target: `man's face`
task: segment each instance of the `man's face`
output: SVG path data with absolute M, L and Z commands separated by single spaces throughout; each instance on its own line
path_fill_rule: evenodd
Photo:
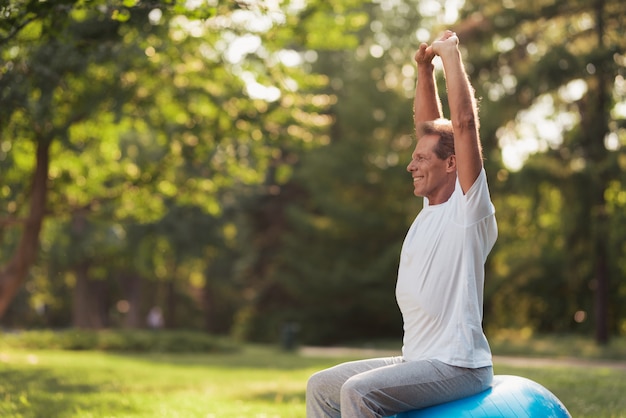
M 436 204 L 441 203 L 449 198 L 450 174 L 455 173 L 454 156 L 441 160 L 433 151 L 440 138 L 436 135 L 425 135 L 419 139 L 413 152 L 412 159 L 407 168 L 413 179 L 414 191 L 415 196 L 422 196 L 427 197 L 432 204 Z

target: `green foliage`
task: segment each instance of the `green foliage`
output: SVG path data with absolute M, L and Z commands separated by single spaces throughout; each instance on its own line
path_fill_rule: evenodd
M 620 326 L 614 315 L 620 309 L 613 296 L 623 288 L 622 273 L 613 268 L 624 255 L 611 250 L 623 242 L 623 230 L 612 222 L 608 210 L 607 192 L 611 183 L 622 177 L 622 171 L 617 163 L 624 141 L 623 114 L 618 115 L 616 104 L 625 100 L 621 85 L 624 74 L 624 65 L 615 53 L 626 48 L 616 28 L 625 11 L 621 3 L 614 1 L 594 4 L 581 2 L 500 3 L 486 2 L 467 3 L 457 31 L 466 49 L 481 100 L 484 142 L 490 147 L 500 145 L 506 152 L 521 139 L 536 144 L 537 150 L 515 174 L 494 165 L 503 159 L 494 153 L 490 157 L 492 193 L 495 197 L 501 233 L 490 264 L 493 273 L 487 283 L 488 324 L 518 326 L 526 324 L 543 331 L 564 330 L 597 331 L 599 340 L 606 340 L 607 332 L 618 333 Z M 615 141 L 611 146 L 607 141 L 611 136 Z M 520 308 L 512 311 L 506 305 Z
M 413 89 L 414 78 L 403 74 L 402 68 L 411 62 L 413 51 L 406 46 L 411 43 L 410 34 L 378 33 L 379 37 L 389 36 L 392 40 L 384 44 L 390 57 L 397 59 L 397 64 L 373 57 L 368 49 L 377 42 L 370 31 L 361 31 L 357 50 L 321 51 L 313 69 L 324 74 L 332 81 L 325 91 L 334 100 L 329 112 L 334 121 L 329 144 L 300 155 L 291 180 L 281 188 L 281 194 L 256 203 L 262 209 L 251 211 L 251 237 L 281 233 L 277 239 L 267 242 L 263 240 L 252 251 L 265 256 L 265 260 L 254 260 L 247 271 L 254 296 L 239 319 L 249 321 L 247 328 L 240 324 L 238 329 L 250 338 L 262 341 L 276 341 L 284 324 L 294 322 L 299 325 L 298 338 L 304 342 L 329 343 L 371 335 L 400 338 L 401 319 L 394 297 L 394 287 L 400 246 L 405 233 L 419 206 L 411 192 L 410 177 L 404 168 L 412 147 L 411 101 L 405 96 L 408 82 Z M 380 23 L 385 17 L 382 9 L 366 7 L 369 24 Z
M 228 339 L 195 332 L 178 331 L 116 330 L 104 330 L 98 331 L 73 329 L 60 331 L 45 330 L 39 331 L 21 331 L 1 334 L 0 347 L 13 349 L 36 350 L 93 350 L 117 352 L 189 353 L 203 353 L 232 352 L 238 349 L 237 345 Z
M 399 249 L 405 232 L 419 208 L 404 168 L 413 145 L 411 111 L 415 75 L 413 53 L 419 42 L 432 40 L 450 16 L 434 2 L 413 1 L 201 2 L 196 6 L 180 1 L 5 1 L 0 2 L 0 184 L 1 260 L 6 261 L 19 241 L 21 223 L 27 209 L 36 142 L 52 141 L 47 210 L 38 261 L 4 324 L 66 327 L 75 319 L 93 316 L 78 313 L 79 283 L 92 290 L 94 313 L 111 326 L 142 327 L 146 312 L 155 304 L 164 308 L 169 323 L 265 341 L 278 341 L 284 323 L 298 322 L 300 341 L 322 343 L 374 335 L 399 338 L 401 323 L 393 295 Z M 501 234 L 487 266 L 485 325 L 491 331 L 506 328 L 588 333 L 593 330 L 594 293 L 600 262 L 605 259 L 610 288 L 609 323 L 612 334 L 626 333 L 624 197 L 624 76 L 626 46 L 618 28 L 626 11 L 618 0 L 605 1 L 601 10 L 583 1 L 504 2 L 466 1 L 458 22 L 449 25 L 459 33 L 468 68 L 481 102 L 481 130 L 489 179 Z M 535 139 L 538 150 L 519 170 L 511 168 L 502 152 L 523 138 Z
M 11 2 L 2 8 L 8 19 L 2 25 L 3 59 L 0 97 L 4 109 L 2 122 L 4 183 L 2 190 L 12 217 L 22 215 L 28 195 L 23 183 L 33 166 L 30 148 L 17 146 L 28 141 L 54 141 L 51 155 L 49 212 L 56 217 L 42 238 L 45 259 L 51 259 L 53 268 L 39 270 L 60 278 L 75 275 L 73 270 L 88 264 L 91 279 L 108 280 L 129 270 L 146 277 L 154 276 L 193 290 L 204 285 L 213 298 L 234 293 L 219 283 L 230 279 L 235 261 L 232 254 L 238 227 L 233 227 L 233 213 L 238 204 L 266 181 L 276 166 L 279 170 L 278 182 L 287 182 L 295 152 L 323 144 L 330 119 L 322 113 L 329 100 L 313 92 L 327 81 L 281 59 L 281 54 L 300 54 L 288 35 L 301 18 L 296 10 L 289 12 L 271 7 L 239 3 L 189 8 L 178 2 L 69 2 L 62 4 Z M 232 40 L 258 39 L 258 47 L 239 55 L 229 47 Z M 348 24 L 329 24 L 328 33 L 356 29 L 353 18 Z M 64 297 L 38 294 L 35 299 L 61 302 Z M 18 240 L 18 235 L 3 234 L 8 249 Z M 187 212 L 195 216 L 174 220 L 170 215 Z M 254 26 L 255 19 L 265 21 L 265 29 Z M 291 26 L 282 25 L 280 15 L 290 19 Z M 29 286 L 33 289 L 59 289 L 53 286 Z M 56 302 L 45 305 L 54 309 L 63 308 Z M 225 259 L 227 267 L 211 265 Z M 218 269 L 220 276 L 203 277 Z

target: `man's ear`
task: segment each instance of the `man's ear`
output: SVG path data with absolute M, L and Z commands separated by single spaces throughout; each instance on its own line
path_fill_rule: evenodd
M 449 155 L 446 168 L 448 172 L 456 171 L 456 157 L 454 154 L 450 156 Z

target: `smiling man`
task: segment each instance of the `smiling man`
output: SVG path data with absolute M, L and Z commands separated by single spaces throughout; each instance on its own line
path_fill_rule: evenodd
M 454 154 L 454 138 L 451 124 L 445 120 L 439 120 L 429 123 L 424 122 L 416 125 L 419 139 L 407 170 L 413 175 L 414 195 L 427 197 L 430 204 L 438 204 L 447 201 L 454 191 L 456 179 L 456 158 Z
M 307 414 L 308 418 L 329 417 L 384 417 L 457 399 L 481 392 L 490 386 L 493 376 L 490 348 L 482 329 L 484 264 L 497 236 L 495 210 L 491 202 L 482 157 L 476 101 L 461 58 L 456 34 L 448 31 L 431 45 L 421 44 L 415 55 L 418 71 L 414 108 L 417 143 L 407 168 L 412 177 L 414 195 L 424 197 L 424 204 L 408 232 L 401 250 L 396 289 L 396 299 L 403 316 L 404 328 L 402 356 L 378 358 L 344 363 L 312 375 L 307 386 Z M 433 60 L 436 54 L 442 59 L 450 108 L 450 120 L 442 119 L 441 106 L 436 87 Z

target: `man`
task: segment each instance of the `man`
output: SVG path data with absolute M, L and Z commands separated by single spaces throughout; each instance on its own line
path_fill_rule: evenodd
M 309 418 L 332 417 L 356 418 L 389 416 L 397 413 L 426 407 L 479 393 L 490 386 L 493 376 L 490 348 L 482 330 L 484 264 L 497 236 L 495 211 L 490 199 L 482 159 L 482 152 L 478 132 L 479 125 L 474 94 L 461 59 L 456 34 L 448 31 L 430 46 L 422 43 L 415 55 L 418 73 L 414 104 L 414 116 L 418 141 L 407 169 L 413 178 L 414 195 L 424 197 L 424 206 L 409 229 L 401 251 L 396 290 L 396 298 L 403 316 L 404 328 L 402 356 L 348 362 L 314 374 L 307 384 L 307 414 Z M 441 58 L 445 74 L 450 110 L 450 120 L 443 119 L 435 81 L 433 59 L 436 54 Z

